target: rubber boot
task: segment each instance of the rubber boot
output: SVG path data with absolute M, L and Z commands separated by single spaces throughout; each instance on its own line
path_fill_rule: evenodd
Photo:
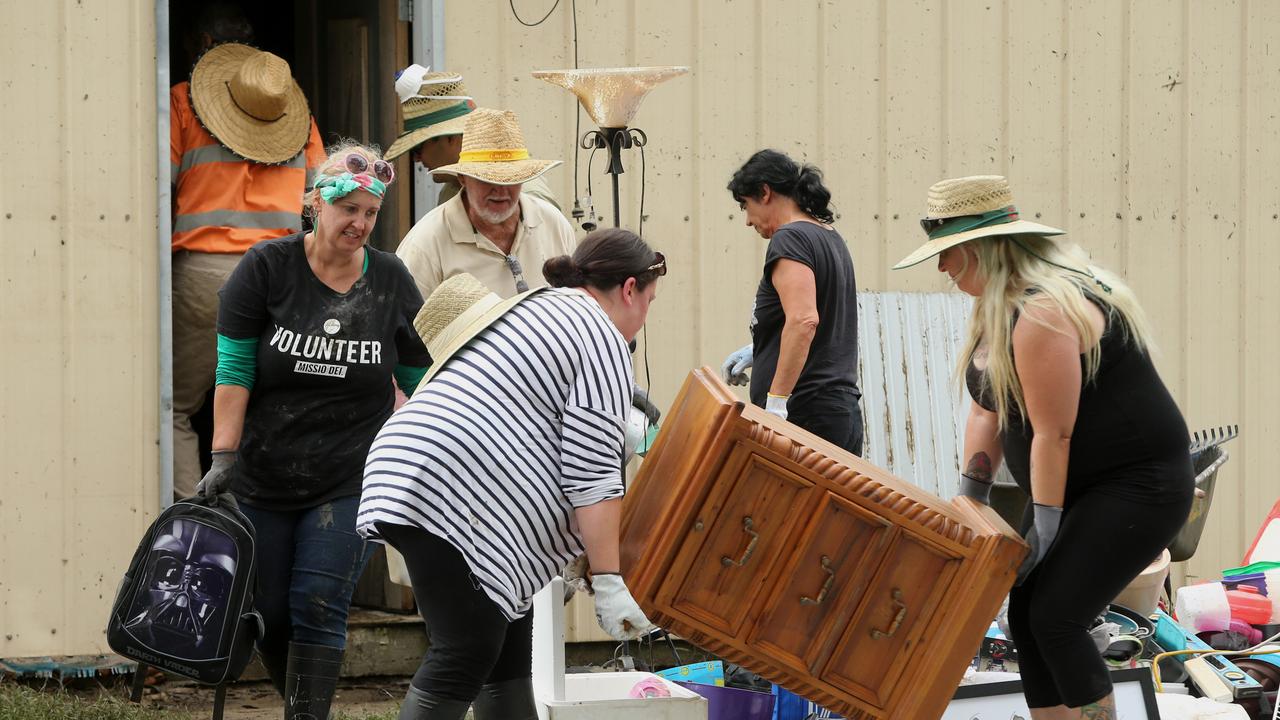
M 344 650 L 332 647 L 290 642 L 286 676 L 285 703 L 285 720 L 327 720 L 340 672 Z
M 410 685 L 397 720 L 462 720 L 471 706 L 471 702 L 440 697 Z
M 494 683 L 485 684 L 473 704 L 474 720 L 537 720 L 537 715 L 531 677 L 525 677 Z

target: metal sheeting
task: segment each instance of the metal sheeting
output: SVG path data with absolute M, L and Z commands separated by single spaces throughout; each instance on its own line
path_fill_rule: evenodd
M 962 341 L 972 300 L 962 293 L 862 293 L 858 295 L 859 323 L 859 364 L 865 425 L 864 458 L 934 494 L 951 498 L 957 488 L 964 424 L 968 407 L 966 393 L 953 380 L 957 354 Z
M 108 608 L 135 545 L 158 506 L 159 323 L 157 268 L 157 166 L 168 161 L 157 157 L 155 3 L 129 0 L 106 3 L 59 0 L 37 3 L 0 0 L 0 69 L 0 137 L 5 138 L 4 172 L 0 177 L 0 479 L 0 657 L 60 656 L 106 651 L 103 633 Z

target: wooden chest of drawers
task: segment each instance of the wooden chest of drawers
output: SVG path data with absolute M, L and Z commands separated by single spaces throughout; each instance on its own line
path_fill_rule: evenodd
M 962 497 L 947 503 L 791 424 L 737 400 L 712 369 L 702 368 L 689 376 L 626 497 L 622 527 L 622 566 L 629 588 L 652 621 L 702 647 L 851 718 L 933 719 L 940 717 L 1012 582 L 1027 545 L 990 509 Z

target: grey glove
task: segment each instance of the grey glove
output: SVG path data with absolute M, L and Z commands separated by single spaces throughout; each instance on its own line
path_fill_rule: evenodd
M 214 450 L 212 454 L 212 463 L 210 469 L 196 487 L 196 494 L 205 498 L 210 498 L 228 492 L 230 488 L 232 477 L 231 470 L 235 463 L 237 455 L 236 450 Z
M 1034 503 L 1033 525 L 1028 531 L 1026 539 L 1032 549 L 1019 568 L 1014 585 L 1019 587 L 1034 569 L 1044 560 L 1058 534 L 1063 512 L 1062 508 Z
M 632 405 L 644 413 L 650 425 L 657 425 L 662 413 L 650 400 L 646 390 L 633 383 L 632 398 Z
M 750 379 L 745 371 L 753 366 L 753 344 L 748 344 L 728 355 L 722 366 L 722 376 L 726 383 L 733 385 L 747 385 Z
M 959 495 L 969 497 L 984 505 L 990 505 L 990 492 L 994 481 L 989 479 L 985 480 L 980 479 L 968 474 L 961 474 L 959 486 Z

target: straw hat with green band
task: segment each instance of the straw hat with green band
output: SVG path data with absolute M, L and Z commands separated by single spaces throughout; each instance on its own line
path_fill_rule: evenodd
M 459 162 L 433 169 L 433 173 L 469 176 L 495 185 L 509 185 L 522 184 L 540 176 L 548 170 L 560 164 L 559 160 L 531 159 L 514 112 L 480 108 L 467 116 Z
M 400 72 L 396 81 L 396 89 L 401 101 L 402 131 L 383 156 L 389 161 L 404 154 L 424 142 L 436 137 L 462 134 L 466 116 L 476 108 L 474 100 L 468 95 L 461 76 L 455 73 L 439 72 L 428 72 L 427 68 L 414 64 Z
M 929 188 L 927 213 L 921 224 L 929 239 L 921 246 L 896 264 L 892 269 L 902 269 L 922 262 L 949 248 L 977 238 L 990 236 L 1028 234 L 1047 236 L 1065 234 L 1064 230 L 1020 219 L 1006 178 L 999 176 L 971 176 L 940 181 Z

